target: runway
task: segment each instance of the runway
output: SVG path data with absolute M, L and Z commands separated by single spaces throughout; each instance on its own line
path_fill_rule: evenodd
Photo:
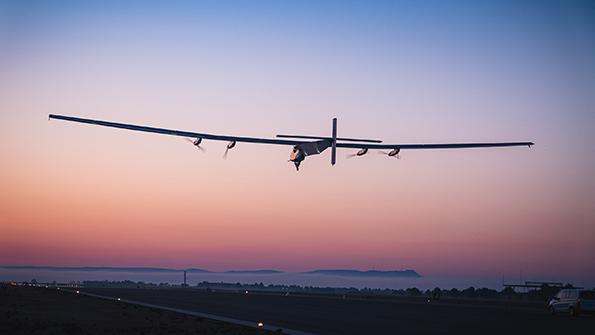
M 575 318 L 564 316 L 552 316 L 547 313 L 545 306 L 539 303 L 496 301 L 451 300 L 431 301 L 409 298 L 319 296 L 290 295 L 263 293 L 212 292 L 192 289 L 81 289 L 82 292 L 117 298 L 192 312 L 208 314 L 235 320 L 251 320 L 252 324 L 258 320 L 269 325 L 298 332 L 321 334 L 384 334 L 405 333 L 428 334 L 445 333 L 468 334 L 546 334 L 565 333 L 595 329 L 595 318 L 591 316 Z
M 257 329 L 254 324 L 249 327 L 232 322 L 219 321 L 211 317 L 207 318 L 196 313 L 183 313 L 172 308 L 152 307 L 145 305 L 127 303 L 113 299 L 101 299 L 83 293 L 75 294 L 77 288 L 69 287 L 58 288 L 42 285 L 36 287 L 21 284 L 0 282 L 0 334 L 22 335 L 39 334 L 71 334 L 100 335 L 108 334 L 131 335 L 196 334 L 211 335 L 254 335 L 277 334 L 266 329 Z
M 187 315 L 210 319 L 224 322 L 248 327 L 257 328 L 260 321 L 251 321 L 241 320 L 223 316 L 205 313 L 160 305 L 159 305 L 117 297 L 101 295 L 79 290 L 62 290 L 74 294 L 79 294 L 87 296 L 119 302 L 121 303 L 137 305 L 145 307 L 170 311 Z M 268 324 L 262 324 L 261 328 L 272 331 L 276 331 L 282 329 L 283 334 L 292 335 L 315 335 L 311 333 L 286 328 L 266 323 Z

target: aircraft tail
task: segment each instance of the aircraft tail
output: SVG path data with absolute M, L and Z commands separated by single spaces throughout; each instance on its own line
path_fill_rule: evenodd
M 331 165 L 335 165 L 336 161 L 336 154 L 337 134 L 337 118 L 333 118 L 332 127 L 332 142 L 331 161 Z

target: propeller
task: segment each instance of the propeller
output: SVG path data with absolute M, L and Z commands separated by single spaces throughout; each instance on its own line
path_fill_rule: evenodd
M 388 152 L 382 151 L 380 151 L 377 153 L 398 159 L 402 158 L 401 157 L 398 153 Z
M 236 143 L 236 141 L 231 141 L 231 143 L 230 141 L 226 147 L 226 149 L 223 156 L 223 159 L 227 159 L 228 151 L 233 148 L 235 147 Z
M 204 147 L 200 146 L 200 144 L 202 141 L 201 137 L 194 140 L 187 138 L 183 138 L 186 140 L 191 143 L 198 149 L 203 152 L 207 151 L 206 150 Z
M 362 149 L 357 152 L 358 153 L 347 155 L 347 158 L 351 158 L 357 156 L 361 156 L 365 155 L 368 151 L 368 148 L 362 148 Z

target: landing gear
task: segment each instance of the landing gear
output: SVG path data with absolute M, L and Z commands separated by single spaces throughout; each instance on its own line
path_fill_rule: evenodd
M 296 168 L 296 171 L 299 171 L 299 167 L 301 163 L 301 161 L 294 161 L 294 164 Z

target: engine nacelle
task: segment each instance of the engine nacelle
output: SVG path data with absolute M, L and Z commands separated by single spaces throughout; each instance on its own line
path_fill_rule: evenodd
M 235 148 L 236 142 L 237 141 L 232 141 L 228 143 L 227 148 L 228 149 L 232 149 L 234 146 Z
M 201 144 L 202 140 L 202 138 L 197 138 L 193 141 L 193 145 L 198 146 Z
M 400 149 L 399 147 L 398 147 L 394 149 L 388 153 L 388 156 L 392 157 L 397 155 L 398 153 L 399 155 Z
M 366 154 L 368 152 L 368 148 L 362 148 L 362 149 L 358 151 L 356 155 L 358 156 L 362 156 Z

